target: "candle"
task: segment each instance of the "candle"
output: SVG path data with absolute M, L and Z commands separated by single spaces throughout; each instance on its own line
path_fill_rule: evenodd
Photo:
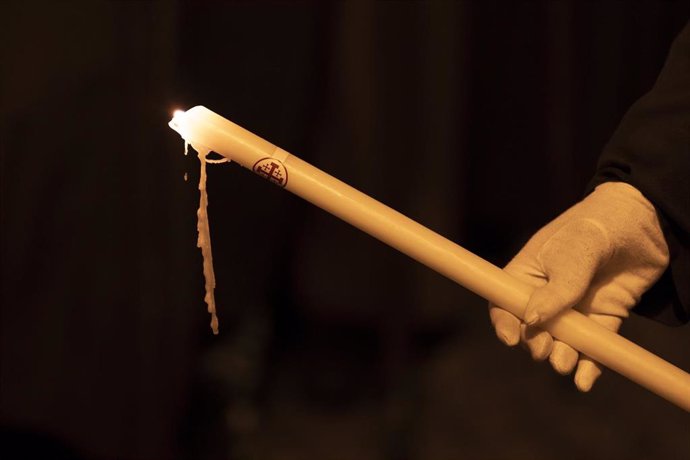
M 177 112 L 168 125 L 176 131 L 199 152 L 213 151 L 232 161 L 236 162 L 267 180 L 296 194 L 402 252 L 504 309 L 521 318 L 532 290 L 497 267 L 447 239 L 243 128 L 202 106 L 197 106 L 185 112 Z M 568 310 L 542 326 L 555 337 L 595 360 L 684 409 L 690 412 L 690 374 L 678 368 L 574 310 Z

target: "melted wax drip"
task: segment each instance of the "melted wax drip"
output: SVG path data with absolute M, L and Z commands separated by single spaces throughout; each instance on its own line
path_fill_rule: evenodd
M 199 207 L 197 213 L 197 225 L 198 235 L 197 246 L 201 249 L 203 260 L 203 270 L 205 281 L 205 299 L 211 318 L 210 326 L 214 334 L 218 334 L 218 319 L 216 313 L 216 307 L 214 294 L 214 290 L 216 285 L 213 264 L 210 233 L 210 229 L 207 210 L 208 204 L 208 198 L 206 188 L 206 156 L 210 151 L 201 149 L 198 154 L 201 169 L 198 189 L 200 193 Z M 185 144 L 185 153 L 187 148 Z

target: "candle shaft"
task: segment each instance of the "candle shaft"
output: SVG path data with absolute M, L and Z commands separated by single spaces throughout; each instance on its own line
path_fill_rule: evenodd
M 222 155 L 329 212 L 411 257 L 520 318 L 533 289 L 518 281 L 499 268 L 409 218 L 211 111 L 200 105 L 174 117 L 169 125 L 197 150 L 210 150 Z M 569 310 L 542 325 L 555 337 L 595 360 L 684 409 L 690 412 L 690 374 L 593 321 L 575 310 Z

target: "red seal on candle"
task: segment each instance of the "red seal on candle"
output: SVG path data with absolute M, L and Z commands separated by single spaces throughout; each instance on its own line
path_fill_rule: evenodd
M 288 180 L 288 173 L 286 168 L 280 161 L 270 157 L 269 157 L 258 160 L 254 165 L 252 169 L 255 173 L 273 183 L 282 187 L 286 187 Z

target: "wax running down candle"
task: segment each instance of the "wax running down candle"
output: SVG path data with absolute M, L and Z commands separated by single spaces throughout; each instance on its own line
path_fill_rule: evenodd
M 524 311 L 533 289 L 492 264 L 409 218 L 202 106 L 197 106 L 185 112 L 176 113 L 168 125 L 176 131 L 199 152 L 213 151 L 251 170 L 261 177 L 307 200 L 434 270 L 520 318 L 524 317 Z M 634 381 L 667 400 L 690 412 L 690 374 L 615 333 L 577 311 L 571 309 L 542 324 L 542 328 L 558 339 L 603 365 Z
M 207 180 L 206 163 L 222 163 L 230 161 L 225 158 L 218 160 L 213 160 L 206 157 L 211 152 L 207 149 L 200 149 L 197 151 L 200 164 L 200 175 L 198 189 L 200 193 L 199 204 L 197 212 L 197 230 L 198 234 L 197 243 L 197 247 L 201 250 L 203 261 L 203 273 L 205 281 L 205 295 L 204 299 L 207 305 L 207 309 L 211 316 L 211 320 L 210 327 L 215 335 L 219 334 L 218 326 L 218 322 L 214 291 L 216 286 L 215 274 L 214 272 L 209 220 L 208 215 L 208 197 L 206 185 Z M 185 155 L 188 155 L 188 148 L 189 144 L 185 141 Z M 185 173 L 185 182 L 188 176 Z

